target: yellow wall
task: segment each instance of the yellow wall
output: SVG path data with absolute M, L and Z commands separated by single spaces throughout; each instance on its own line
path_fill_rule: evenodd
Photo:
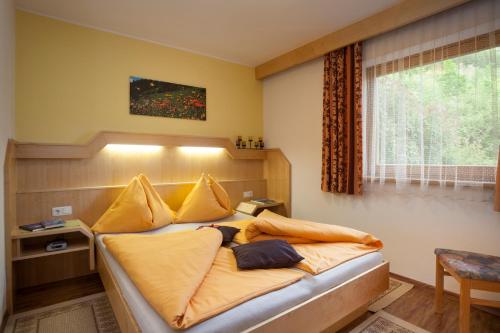
M 254 79 L 254 72 L 252 68 L 231 63 L 113 34 L 66 23 L 48 18 L 17 11 L 16 23 L 16 139 L 23 141 L 69 143 L 83 143 L 101 130 L 231 137 L 262 134 L 262 87 L 260 82 Z M 205 87 L 207 91 L 207 121 L 202 121 L 129 115 L 129 79 L 131 75 L 183 84 Z

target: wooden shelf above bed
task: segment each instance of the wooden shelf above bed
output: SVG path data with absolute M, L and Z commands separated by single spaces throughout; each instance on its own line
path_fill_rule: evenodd
M 280 151 L 277 149 L 237 149 L 232 141 L 226 138 L 192 136 L 182 135 L 148 134 L 113 132 L 100 132 L 91 140 L 86 144 L 53 144 L 25 143 L 17 142 L 15 157 L 23 159 L 34 158 L 57 159 L 85 159 L 93 156 L 108 144 L 127 144 L 158 145 L 169 147 L 196 146 L 197 147 L 215 147 L 224 148 L 229 155 L 234 159 L 250 159 L 265 160 L 268 152 Z

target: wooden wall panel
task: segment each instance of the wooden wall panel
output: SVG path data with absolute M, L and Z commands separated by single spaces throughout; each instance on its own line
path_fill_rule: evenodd
M 144 173 L 152 183 L 171 183 L 196 181 L 202 172 L 210 173 L 219 180 L 263 179 L 262 160 L 235 160 L 223 151 L 213 154 L 208 153 L 198 154 L 185 153 L 175 147 L 164 147 L 160 152 L 127 153 L 111 151 L 105 148 L 90 158 L 86 159 L 18 159 L 18 192 L 25 192 L 42 190 L 124 185 L 128 183 L 132 177 L 140 173 Z
M 264 163 L 264 176 L 267 181 L 267 193 L 268 197 L 284 202 L 285 208 L 288 216 L 291 216 L 291 167 L 290 163 L 283 153 L 279 150 L 278 150 L 267 153 L 267 158 Z
M 52 218 L 50 208 L 69 205 L 73 207 L 73 215 L 63 217 L 66 219 L 79 218 L 91 227 L 122 191 L 124 186 L 118 186 L 116 187 L 110 187 L 90 189 L 59 190 L 18 193 L 16 202 L 18 213 L 17 224 L 20 225 Z M 228 193 L 234 206 L 243 200 L 242 195 L 243 191 L 252 190 L 257 198 L 266 196 L 266 180 L 260 178 L 259 180 L 223 181 L 221 183 Z M 172 209 L 177 210 L 182 203 L 185 197 L 193 187 L 194 183 L 184 183 L 182 184 L 167 184 L 155 185 L 155 187 L 162 197 Z
M 7 147 L 4 165 L 4 187 L 5 205 L 4 209 L 5 213 L 4 222 L 5 252 L 6 278 L 6 309 L 9 314 L 13 312 L 13 293 L 14 287 L 13 268 L 11 260 L 12 254 L 12 250 L 10 234 L 12 229 L 16 224 L 16 202 L 17 166 L 15 157 L 16 151 L 16 146 L 14 140 L 9 140 Z

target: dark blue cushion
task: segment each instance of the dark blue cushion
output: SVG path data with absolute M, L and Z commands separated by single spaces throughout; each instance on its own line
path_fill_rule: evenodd
M 227 245 L 231 243 L 234 237 L 240 230 L 240 229 L 234 227 L 226 226 L 220 226 L 212 224 L 211 225 L 198 227 L 197 230 L 204 228 L 215 228 L 221 232 L 223 236 L 222 246 L 223 245 Z
M 231 243 L 234 237 L 240 230 L 240 229 L 234 227 L 226 226 L 214 226 L 222 233 L 223 237 L 223 245 L 225 245 Z
M 276 268 L 291 267 L 305 258 L 301 257 L 289 243 L 283 240 L 265 240 L 250 243 L 238 246 L 232 248 L 236 258 L 238 268 L 243 269 Z

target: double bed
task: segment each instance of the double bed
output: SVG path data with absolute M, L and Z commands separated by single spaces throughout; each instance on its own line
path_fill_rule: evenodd
M 284 203 L 286 215 L 291 215 L 291 165 L 280 149 L 251 150 L 236 149 L 232 141 L 226 138 L 131 133 L 101 132 L 86 144 L 78 145 L 9 142 L 6 164 L 6 202 L 8 221 L 6 234 L 20 225 L 50 218 L 51 208 L 63 205 L 73 206 L 74 215 L 67 218 L 79 218 L 91 228 L 126 187 L 126 182 L 135 175 L 144 172 L 155 181 L 152 186 L 171 208 L 176 212 L 194 185 L 193 180 L 207 169 L 220 179 L 232 203 L 244 201 L 243 192 L 251 190 L 255 197 L 268 197 Z M 189 332 L 280 332 L 319 332 L 328 328 L 336 330 L 366 311 L 368 303 L 389 287 L 389 265 L 378 251 L 363 255 L 316 275 L 307 274 L 300 280 L 280 289 L 258 296 L 185 329 Z M 96 236 L 97 252 L 97 267 L 121 330 L 125 333 L 148 332 L 172 332 L 173 330 L 149 304 L 104 243 L 105 234 Z M 72 278 L 92 273 L 88 258 L 79 252 L 66 253 L 63 278 Z M 12 314 L 16 288 L 20 288 L 20 278 L 12 259 L 12 249 L 9 245 L 6 250 L 7 262 L 7 311 Z M 53 268 L 58 266 L 58 256 L 50 256 L 51 265 L 40 266 L 40 280 L 36 277 L 33 285 L 60 280 L 62 271 Z M 126 153 L 112 150 L 108 145 L 156 145 L 162 148 L 153 153 L 143 151 Z M 145 234 L 168 233 L 186 229 L 196 229 L 201 223 L 168 224 Z M 219 154 L 187 153 L 178 148 L 183 146 L 224 148 L 225 152 Z M 203 224 L 226 222 L 248 219 L 248 215 L 238 213 L 228 218 Z
M 381 253 L 377 251 L 356 258 L 317 275 L 306 274 L 301 280 L 288 286 L 252 299 L 241 304 L 185 330 L 190 333 L 205 332 L 236 332 L 265 330 L 272 321 L 277 320 L 283 315 L 300 308 L 304 304 L 309 304 L 313 300 L 317 300 L 343 286 L 347 286 L 361 277 L 367 275 L 372 275 L 377 272 L 385 272 L 388 265 L 384 261 Z M 148 303 L 120 265 L 113 257 L 107 249 L 103 239 L 107 234 L 99 234 L 96 238 L 98 254 L 98 268 L 104 283 L 122 331 L 127 332 L 175 332 L 162 318 Z M 344 312 L 352 307 L 352 303 L 362 303 L 361 308 L 384 287 L 385 274 L 376 274 L 382 278 L 371 280 L 367 286 L 371 291 L 367 293 L 365 288 L 356 287 L 356 302 L 351 299 L 344 299 L 340 297 L 334 302 L 337 306 L 342 305 Z M 170 233 L 185 230 L 193 230 L 203 225 L 241 220 L 248 220 L 252 216 L 237 213 L 222 220 L 212 222 L 196 223 L 172 224 L 159 229 L 145 232 L 140 234 L 157 234 Z M 317 331 L 316 326 L 326 328 L 336 323 L 340 319 L 347 318 L 331 307 L 332 315 L 322 319 L 323 326 L 312 322 L 308 327 L 313 331 Z M 288 318 L 287 322 L 291 323 L 293 319 Z M 298 325 L 294 329 L 300 330 Z

